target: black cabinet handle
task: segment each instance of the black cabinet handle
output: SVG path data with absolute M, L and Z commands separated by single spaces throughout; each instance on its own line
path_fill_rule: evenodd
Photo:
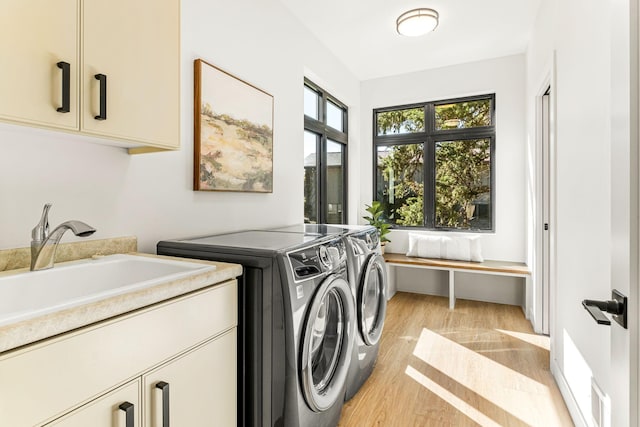
M 100 92 L 99 99 L 100 97 L 99 115 L 93 117 L 97 120 L 107 120 L 107 76 L 104 74 L 96 74 L 95 77 L 96 80 L 99 80 L 100 88 Z
M 64 61 L 60 61 L 55 65 L 62 70 L 62 106 L 56 109 L 61 113 L 66 113 L 70 112 L 70 64 Z
M 170 405 L 169 396 L 169 384 L 163 381 L 161 381 L 156 384 L 156 388 L 162 390 L 162 427 L 170 427 L 169 410 Z
M 129 402 L 125 402 L 119 405 L 119 410 L 121 410 L 125 412 L 125 426 L 128 427 L 134 427 L 134 404 L 133 404 Z

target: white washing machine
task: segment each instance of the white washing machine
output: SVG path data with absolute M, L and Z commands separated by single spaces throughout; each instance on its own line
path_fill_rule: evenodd
M 369 377 L 374 368 L 379 350 L 379 341 L 381 337 L 386 313 L 387 297 L 386 299 L 387 277 L 386 267 L 381 251 L 377 229 L 373 227 L 358 227 L 353 229 L 344 237 L 346 245 L 349 264 L 349 279 L 353 295 L 356 302 L 356 338 L 346 385 L 345 401 L 351 399 Z

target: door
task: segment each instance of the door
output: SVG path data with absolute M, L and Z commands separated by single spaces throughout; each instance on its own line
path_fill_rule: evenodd
M 79 0 L 62 0 L 53 2 L 46 0 L 0 0 L 0 64 L 2 64 L 2 78 L 0 82 L 0 118 L 40 126 L 49 126 L 72 130 L 78 130 L 78 90 L 77 78 L 79 67 L 78 42 L 79 20 Z M 63 94 L 68 96 L 68 108 L 63 108 Z M 69 86 L 62 89 L 65 79 Z
M 550 305 L 551 269 L 551 265 L 552 259 L 550 255 L 551 249 L 551 234 L 550 230 L 551 206 L 551 161 L 551 106 L 550 102 L 551 94 L 551 88 L 549 86 L 541 98 L 541 114 L 542 170 L 542 221 L 543 225 L 542 230 L 542 309 L 541 330 L 543 334 L 549 334 Z
M 82 130 L 93 134 L 122 139 L 130 139 L 170 147 L 179 147 L 179 121 L 180 117 L 179 80 L 180 59 L 179 54 L 180 31 L 179 27 L 180 3 L 175 0 L 113 0 L 107 1 L 85 0 L 83 4 L 83 70 L 82 74 L 83 108 L 81 123 Z M 101 102 L 105 103 L 101 116 Z M 95 75 L 103 76 L 101 82 Z M 107 92 L 101 94 L 101 87 Z
M 236 382 L 236 327 L 186 354 L 166 364 L 143 377 L 145 410 L 144 427 L 189 426 L 195 427 L 236 426 L 237 404 Z
M 316 412 L 321 412 L 327 410 L 338 401 L 342 402 L 344 398 L 346 379 L 352 354 L 354 337 L 354 326 L 353 321 L 355 314 L 353 298 L 348 282 L 340 277 L 333 275 L 325 279 L 319 287 L 309 305 L 304 323 L 301 344 L 299 348 L 301 352 L 299 374 L 304 397 L 310 409 Z
M 638 293 L 639 279 L 638 275 L 639 259 L 638 247 L 640 223 L 638 207 L 638 194 L 640 190 L 638 148 L 639 123 L 638 64 L 640 42 L 638 32 L 639 9 L 632 2 L 616 1 L 611 3 L 610 21 L 612 43 L 610 68 L 611 72 L 611 156 L 610 160 L 611 180 L 611 280 L 609 293 L 597 299 L 612 299 L 611 290 L 616 289 L 628 297 L 631 302 L 628 309 L 628 330 L 612 321 L 610 328 L 610 370 L 611 426 L 637 426 L 639 422 L 637 402 L 638 396 Z M 631 11 L 636 16 L 630 16 Z
M 370 346 L 376 345 L 381 337 L 386 311 L 387 300 L 386 295 L 386 280 L 387 276 L 384 258 L 378 254 L 371 254 L 366 261 L 360 280 L 357 296 L 358 325 L 358 329 L 364 343 Z
M 613 291 L 616 290 L 628 297 L 628 320 L 626 328 L 614 321 L 610 322 L 608 340 L 600 343 L 604 355 L 609 357 L 607 369 L 597 381 L 603 390 L 602 399 L 592 390 L 591 400 L 594 425 L 621 427 L 638 425 L 638 376 L 640 369 L 638 357 L 639 343 L 638 339 L 639 263 L 640 220 L 638 206 L 640 186 L 639 169 L 639 135 L 640 113 L 638 105 L 640 97 L 638 59 L 640 55 L 640 42 L 638 27 L 639 10 L 633 2 L 616 1 L 610 3 L 609 15 L 611 44 L 610 73 L 610 157 L 609 162 L 610 178 L 610 217 L 610 283 L 603 285 L 599 296 L 587 295 L 584 297 L 602 301 L 613 300 Z M 584 328 L 589 331 L 604 327 L 591 323 Z M 603 422 L 597 425 L 599 417 Z

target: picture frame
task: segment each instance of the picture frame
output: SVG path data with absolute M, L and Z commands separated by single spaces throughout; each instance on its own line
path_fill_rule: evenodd
M 273 115 L 274 97 L 267 92 L 201 59 L 195 59 L 194 67 L 194 191 L 223 191 L 273 193 Z

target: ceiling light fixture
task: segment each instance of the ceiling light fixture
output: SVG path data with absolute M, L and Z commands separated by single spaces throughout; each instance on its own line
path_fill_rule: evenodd
M 406 12 L 398 17 L 396 22 L 397 32 L 401 35 L 413 37 L 424 35 L 434 30 L 438 25 L 439 14 L 435 10 L 427 8 L 418 8 Z

